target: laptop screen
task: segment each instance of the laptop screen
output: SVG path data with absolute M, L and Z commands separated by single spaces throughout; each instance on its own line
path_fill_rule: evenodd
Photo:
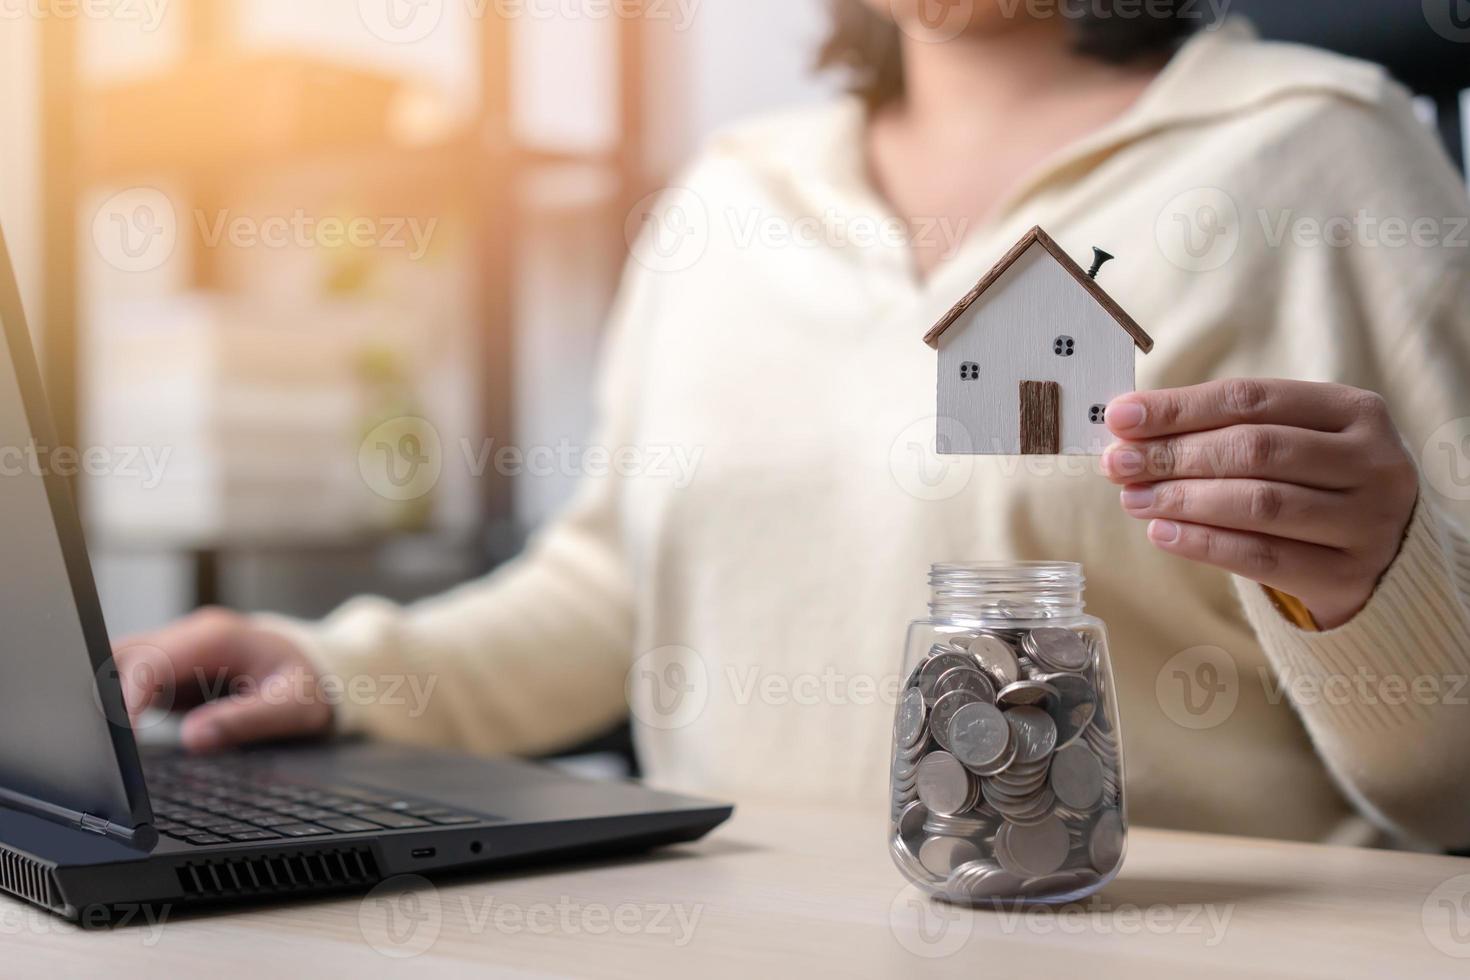
M 90 815 L 130 827 L 139 823 L 129 799 L 124 771 L 129 760 L 136 775 L 136 752 L 125 719 L 80 530 L 65 482 L 56 473 L 67 457 L 58 457 L 8 254 L 0 237 L 0 320 L 5 344 L 0 345 L 0 796 Z

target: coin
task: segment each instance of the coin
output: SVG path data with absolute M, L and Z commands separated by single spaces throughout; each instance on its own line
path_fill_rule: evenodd
M 904 748 L 910 748 L 919 742 L 925 731 L 927 711 L 922 692 L 916 688 L 911 688 L 905 691 L 900 703 L 897 716 L 896 737 L 898 744 Z
M 1096 755 L 1083 744 L 1075 744 L 1057 751 L 1053 758 L 1050 770 L 1050 785 L 1058 800 L 1065 805 L 1080 810 L 1090 810 L 1101 801 L 1104 787 L 1102 766 Z
M 1029 706 L 1036 706 L 1049 711 L 1051 706 L 1056 703 L 1059 697 L 1057 689 L 1044 681 L 1027 679 L 1017 681 L 1002 688 L 995 697 L 995 703 L 1002 708 Z
M 931 656 L 917 670 L 916 684 L 927 704 L 932 705 L 937 697 L 935 686 L 940 677 L 947 671 L 956 667 L 974 667 L 973 661 L 965 653 L 947 652 Z
M 1111 809 L 1104 812 L 1093 827 L 1089 840 L 1088 853 L 1093 866 L 1100 874 L 1107 874 L 1114 870 L 1122 859 L 1124 838 L 1124 833 L 1121 815 L 1117 809 Z
M 929 716 L 931 733 L 935 741 L 944 749 L 953 752 L 953 747 L 950 741 L 949 728 L 952 717 L 958 710 L 968 704 L 978 702 L 977 696 L 967 691 L 954 691 L 937 697 Z
M 914 802 L 907 805 L 902 811 L 897 823 L 898 833 L 907 842 L 915 844 L 923 840 L 923 829 L 925 822 L 930 815 L 926 807 L 920 802 Z
M 1005 845 L 1016 865 L 1028 877 L 1039 877 L 1052 874 L 1060 869 L 1066 861 L 1070 848 L 1070 839 L 1065 826 L 1056 817 L 1050 817 L 1041 822 L 1033 825 L 1008 824 L 1009 829 L 1005 832 Z
M 941 675 L 934 685 L 936 698 L 958 691 L 966 691 L 976 696 L 971 700 L 979 700 L 994 704 L 997 697 L 996 690 L 990 678 L 976 666 L 953 667 Z
M 1074 742 L 1092 722 L 1097 712 L 1098 701 L 1096 692 L 1084 676 L 1073 673 L 1056 673 L 1038 676 L 1038 680 L 1051 686 L 1058 694 L 1058 698 L 1048 707 L 1058 729 L 1057 742 L 1059 749 Z
M 1005 757 L 1013 736 L 1005 716 L 995 706 L 982 702 L 972 702 L 959 708 L 952 717 L 949 728 L 949 737 L 957 760 L 965 765 L 985 767 Z
M 946 894 L 954 901 L 976 901 L 987 898 L 999 898 L 1016 895 L 1024 880 L 998 866 L 984 861 L 977 861 L 958 867 L 952 872 L 946 885 Z
M 1020 669 L 1015 654 L 1009 644 L 999 637 L 991 634 L 981 634 L 970 641 L 968 648 L 969 652 L 991 676 L 1000 688 L 1017 681 L 1020 676 Z
M 966 863 L 980 859 L 981 853 L 976 844 L 963 838 L 948 836 L 931 836 L 924 840 L 918 851 L 919 861 L 928 869 L 937 875 L 948 877 L 953 869 Z
M 1068 629 L 1050 627 L 1031 630 L 1022 642 L 1024 651 L 1036 661 L 1055 670 L 1076 672 L 1085 669 L 1091 661 L 1091 653 L 1085 640 L 1077 633 Z
M 1052 751 L 1056 745 L 1057 731 L 1055 723 L 1047 713 L 1035 707 L 1018 707 L 1004 712 L 1004 718 L 1011 728 L 1019 747 L 1017 762 L 1028 763 L 1044 760 Z
M 945 751 L 936 751 L 925 757 L 919 768 L 917 785 L 919 798 L 930 811 L 947 815 L 953 815 L 964 811 L 972 805 L 973 778 L 953 755 Z

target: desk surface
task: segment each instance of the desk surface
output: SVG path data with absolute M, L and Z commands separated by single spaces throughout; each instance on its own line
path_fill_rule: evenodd
M 372 895 L 150 923 L 90 934 L 7 899 L 0 899 L 0 974 L 21 977 L 91 975 L 148 978 L 179 975 L 221 978 L 301 975 L 303 968 L 330 969 L 333 976 L 397 976 L 406 968 L 436 975 L 474 974 L 650 978 L 899 977 L 1189 977 L 1406 977 L 1470 977 L 1470 860 L 1135 829 L 1123 873 L 1100 897 L 1062 911 L 964 911 L 923 901 L 901 882 L 882 845 L 883 827 L 869 817 L 749 806 L 707 840 L 643 859 L 401 888 L 381 888 Z

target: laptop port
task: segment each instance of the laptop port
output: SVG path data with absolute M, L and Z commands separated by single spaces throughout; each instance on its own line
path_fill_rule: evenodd
M 436 848 L 428 847 L 430 848 L 422 848 L 411 850 L 411 857 L 418 859 L 425 859 L 434 857 L 436 854 Z

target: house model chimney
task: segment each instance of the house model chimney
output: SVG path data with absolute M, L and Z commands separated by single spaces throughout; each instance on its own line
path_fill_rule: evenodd
M 1098 247 L 1094 247 L 1094 262 L 1087 274 L 1090 279 L 1096 279 L 1099 272 L 1105 263 L 1116 257 Z

